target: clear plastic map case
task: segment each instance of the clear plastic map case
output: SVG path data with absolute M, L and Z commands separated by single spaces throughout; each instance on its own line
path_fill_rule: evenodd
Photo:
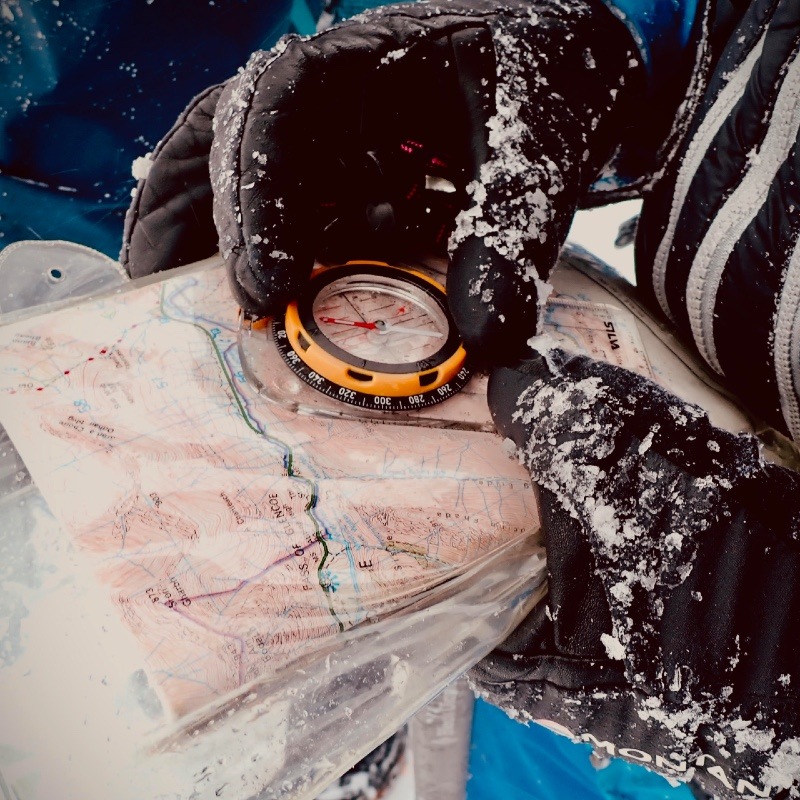
M 6 431 L 0 485 L 4 580 L 0 594 L 0 630 L 11 631 L 0 667 L 0 715 L 15 724 L 0 726 L 0 783 L 22 800 L 84 800 L 312 798 L 398 728 L 442 688 L 503 640 L 543 595 L 545 570 L 535 493 L 525 468 L 509 457 L 497 435 L 457 427 L 417 429 L 337 416 L 298 414 L 257 394 L 240 361 L 238 315 L 220 258 L 86 298 L 15 313 L 0 326 L 0 423 Z

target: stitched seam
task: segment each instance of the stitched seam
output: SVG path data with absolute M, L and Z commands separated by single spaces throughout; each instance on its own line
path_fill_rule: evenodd
M 176 123 L 156 147 L 153 156 L 157 156 L 176 133 L 180 129 L 191 112 L 216 90 L 224 84 L 218 84 L 209 88 L 197 97 L 197 102 L 186 108 Z M 142 179 L 137 185 L 136 197 L 133 204 L 129 210 L 131 221 L 127 235 L 123 243 L 123 252 L 127 251 L 124 246 L 131 242 L 134 231 L 140 220 L 148 215 L 140 216 L 140 208 L 143 201 L 143 191 L 147 179 Z M 130 259 L 126 253 L 126 263 L 130 263 Z
M 800 325 L 800 240 L 799 238 L 787 267 L 779 303 L 775 331 L 774 358 L 775 373 L 778 387 L 782 412 L 790 432 L 795 440 L 800 440 L 800 403 L 797 398 L 800 391 Z
M 695 343 L 707 363 L 720 374 L 725 374 L 718 359 L 714 337 L 714 312 L 725 265 L 736 243 L 766 200 L 771 184 L 795 141 L 800 124 L 800 60 L 797 49 L 799 37 L 794 42 L 793 58 L 774 104 L 767 132 L 761 144 L 758 162 L 753 162 L 736 188 L 715 217 L 694 258 L 687 283 L 686 306 Z
M 766 31 L 757 42 L 744 61 L 738 66 L 704 119 L 686 151 L 674 188 L 668 224 L 655 255 L 653 269 L 653 287 L 660 306 L 666 315 L 674 320 L 670 310 L 666 292 L 666 276 L 668 260 L 679 218 L 685 202 L 691 182 L 710 144 L 747 85 L 754 66 L 760 56 L 766 34 Z

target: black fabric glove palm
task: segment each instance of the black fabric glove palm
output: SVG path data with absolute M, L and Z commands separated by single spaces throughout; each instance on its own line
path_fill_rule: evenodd
M 271 51 L 255 53 L 243 71 L 219 90 L 198 98 L 154 156 L 151 174 L 139 188 L 140 196 L 150 191 L 149 203 L 136 202 L 129 217 L 123 259 L 132 276 L 186 263 L 185 250 L 196 236 L 195 206 L 185 198 L 208 190 L 185 156 L 209 150 L 215 221 L 236 298 L 249 313 L 274 314 L 293 297 L 310 272 L 314 258 L 388 258 L 403 250 L 427 250 L 451 236 L 448 292 L 454 317 L 473 354 L 489 362 L 511 358 L 537 329 L 536 306 L 548 293 L 541 285 L 554 264 L 578 202 L 618 143 L 620 125 L 644 93 L 643 71 L 627 28 L 598 0 L 507 2 L 455 0 L 382 7 L 308 39 L 288 38 Z M 444 177 L 457 189 L 452 193 L 435 191 Z M 185 192 L 164 191 L 165 182 L 177 187 L 185 179 Z M 213 135 L 204 121 L 213 113 Z
M 540 485 L 551 595 L 506 642 L 473 670 L 472 679 L 487 699 L 526 719 L 552 720 L 604 750 L 684 780 L 695 774 L 716 797 L 770 796 L 797 783 L 800 773 L 800 647 L 794 628 L 800 612 L 800 475 L 760 460 L 756 440 L 713 428 L 704 413 L 628 370 L 554 350 L 546 357 L 494 373 L 490 386 L 490 403 L 500 432 L 513 439 L 534 480 Z

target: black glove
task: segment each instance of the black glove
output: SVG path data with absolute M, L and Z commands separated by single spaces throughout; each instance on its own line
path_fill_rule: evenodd
M 146 178 L 139 181 L 126 217 L 120 261 L 131 277 L 137 278 L 162 270 L 191 263 L 213 255 L 216 251 L 218 238 L 212 222 L 212 194 L 208 169 L 208 158 L 213 136 L 212 127 L 213 117 L 223 86 L 212 86 L 194 99 L 161 141 L 152 155 Z
M 610 365 L 553 351 L 547 357 L 493 374 L 488 395 L 498 430 L 515 441 L 521 457 L 540 487 L 549 571 L 549 599 L 471 674 L 485 698 L 528 719 L 551 720 L 607 753 L 645 764 L 673 778 L 688 779 L 695 772 L 707 790 L 720 797 L 767 796 L 800 780 L 800 644 L 795 627 L 800 611 L 800 475 L 761 460 L 755 439 L 714 428 L 704 413 L 637 375 Z
M 123 261 L 135 276 L 187 262 L 183 249 L 193 239 L 195 206 L 185 197 L 206 191 L 199 174 L 190 171 L 182 197 L 176 187 L 209 147 L 215 221 L 236 298 L 252 314 L 274 314 L 291 299 L 310 272 L 315 257 L 387 257 L 401 249 L 427 249 L 446 239 L 455 222 L 447 287 L 454 317 L 473 354 L 492 360 L 512 357 L 537 330 L 536 302 L 544 297 L 538 282 L 549 276 L 579 200 L 619 141 L 620 127 L 644 93 L 644 73 L 628 30 L 599 0 L 455 1 L 380 7 L 309 39 L 288 38 L 271 51 L 254 53 L 245 69 L 223 88 L 197 99 L 155 154 L 150 175 L 139 187 L 139 197 L 150 191 L 148 204 L 137 201 L 129 219 Z M 453 194 L 438 192 L 432 179 L 448 179 L 457 188 Z M 167 180 L 176 192 L 155 184 Z M 207 124 L 213 113 L 214 138 Z

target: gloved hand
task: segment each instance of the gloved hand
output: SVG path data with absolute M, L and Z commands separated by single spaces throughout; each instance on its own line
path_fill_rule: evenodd
M 497 649 L 472 671 L 472 680 L 484 697 L 521 718 L 553 721 L 605 753 L 644 764 L 672 778 L 689 779 L 694 773 L 707 790 L 722 798 L 771 796 L 800 782 L 800 644 L 794 628 L 800 612 L 800 475 L 761 460 L 754 439 L 713 428 L 702 410 L 675 397 L 644 378 L 620 368 L 555 350 L 536 360 L 493 373 L 488 397 L 498 429 L 513 441 L 540 490 L 549 572 L 549 598 Z
M 630 118 L 644 91 L 644 72 L 628 29 L 598 0 L 508 0 L 456 0 L 381 7 L 308 39 L 288 38 L 270 52 L 256 52 L 240 74 L 196 99 L 156 151 L 128 218 L 122 261 L 135 277 L 197 258 L 197 236 L 207 248 L 209 185 L 201 170 L 209 152 L 215 223 L 237 301 L 251 314 L 274 314 L 292 298 L 309 274 L 315 257 L 329 253 L 351 258 L 379 256 L 400 246 L 429 249 L 456 227 L 450 241 L 451 262 L 447 287 L 453 314 L 468 346 L 489 362 L 512 358 L 538 329 L 536 309 L 549 291 L 542 284 L 553 266 L 580 198 L 616 147 L 623 119 Z M 452 195 L 433 190 L 442 177 L 457 188 Z

